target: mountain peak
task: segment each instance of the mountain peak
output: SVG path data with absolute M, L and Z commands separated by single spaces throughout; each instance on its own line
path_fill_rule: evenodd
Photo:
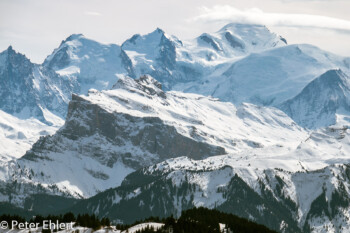
M 166 96 L 163 90 L 162 91 L 162 87 L 161 83 L 149 75 L 144 75 L 137 79 L 133 79 L 129 77 L 121 77 L 117 82 L 112 88 L 113 89 L 124 89 L 128 90 L 132 92 L 137 92 L 143 95 L 145 94 L 154 96 L 155 95 L 160 96 L 158 97 L 166 98 Z
M 7 51 L 14 51 L 12 45 L 10 45 L 7 49 Z
M 326 72 L 319 77 L 320 81 L 326 82 L 330 84 L 333 83 L 338 82 L 342 82 L 342 78 L 346 76 L 342 70 L 338 69 L 331 69 Z
M 341 69 L 332 69 L 324 73 L 320 76 L 309 83 L 298 95 L 282 104 L 280 108 L 290 116 L 295 122 L 304 127 L 313 129 L 332 125 L 337 123 L 337 115 L 338 110 L 344 110 L 349 111 L 350 107 L 350 100 L 349 102 L 350 90 L 349 78 Z
M 258 24 L 249 24 L 235 23 L 231 23 L 226 25 L 216 32 L 212 33 L 204 33 L 200 35 L 197 39 L 198 45 L 206 47 L 212 49 L 221 56 L 231 57 L 234 56 L 240 56 L 255 52 L 258 52 L 274 48 L 283 46 L 287 44 L 286 40 L 280 36 L 270 31 L 266 26 Z M 209 56 L 213 57 L 209 53 L 208 57 Z
M 270 31 L 265 25 L 259 24 L 250 24 L 234 23 L 230 23 L 221 28 L 218 32 L 220 34 L 229 32 L 233 34 L 235 36 L 245 41 L 251 41 L 253 45 L 255 44 L 259 44 L 259 41 L 263 43 L 263 44 L 267 42 L 271 42 L 272 47 L 274 47 L 280 45 L 286 45 L 287 43 L 286 39 Z
M 155 31 L 156 32 L 160 34 L 165 34 L 164 30 L 160 29 L 162 28 L 157 27 Z
M 1 54 L 5 54 L 3 53 L 10 54 L 17 54 L 17 52 L 13 49 L 12 45 L 9 45 L 7 49 L 0 53 Z
M 164 36 L 166 36 L 166 35 L 165 31 L 157 27 L 155 30 L 149 33 L 142 36 L 142 37 L 146 39 L 147 38 L 151 39 L 158 40 Z
M 11 44 L 7 49 L 0 53 L 1 56 L 5 58 L 3 59 L 8 59 L 9 61 L 17 63 L 21 63 L 29 65 L 31 63 L 30 61 L 24 54 L 17 52 L 13 48 Z
M 84 38 L 86 37 L 83 34 L 79 33 L 77 34 L 73 34 L 69 35 L 66 39 L 61 41 L 61 43 L 59 47 L 61 47 L 69 42 L 77 40 Z
M 67 37 L 65 41 L 70 41 L 82 38 L 83 36 L 84 38 L 84 35 L 80 33 L 76 34 L 71 34 L 71 35 Z

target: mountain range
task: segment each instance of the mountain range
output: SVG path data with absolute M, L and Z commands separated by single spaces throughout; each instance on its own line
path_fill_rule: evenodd
M 106 45 L 87 38 L 81 34 L 74 34 L 65 39 L 42 64 L 35 64 L 10 46 L 0 54 L 0 200 L 24 211 L 45 212 L 74 211 L 78 213 L 86 212 L 128 223 L 149 216 L 179 216 L 182 210 L 200 206 L 214 208 L 250 219 L 281 232 L 346 232 L 350 227 L 348 214 L 350 206 L 349 158 L 350 59 L 327 52 L 311 45 L 288 45 L 287 40 L 261 25 L 229 24 L 214 33 L 204 33 L 195 39 L 183 41 L 158 29 L 146 35 L 136 34 L 120 45 L 112 44 Z

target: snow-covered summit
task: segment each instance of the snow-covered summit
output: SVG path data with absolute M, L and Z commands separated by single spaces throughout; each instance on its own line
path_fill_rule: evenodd
M 137 52 L 137 53 L 146 55 L 146 58 L 154 60 L 158 55 L 158 48 L 163 45 L 161 44 L 168 43 L 172 43 L 177 46 L 181 46 L 182 42 L 174 36 L 169 35 L 165 33 L 162 29 L 158 28 L 152 32 L 144 35 L 136 34 L 122 44 L 122 47 L 124 50 Z
M 250 43 L 253 45 L 258 46 L 258 45 L 262 46 L 277 47 L 287 45 L 287 43 L 286 39 L 269 30 L 265 25 L 257 24 L 245 24 L 236 23 L 232 23 L 225 25 L 225 26 L 217 32 L 222 33 L 230 32 L 236 36 L 241 38 L 245 43 Z
M 240 24 L 232 23 L 225 26 L 221 29 L 215 33 L 205 33 L 198 37 L 197 41 L 200 46 L 209 46 L 222 56 L 228 57 L 241 56 L 246 55 L 253 52 L 258 52 L 269 49 L 286 45 L 287 43 L 285 39 L 273 33 L 265 26 L 261 25 Z
M 113 84 L 117 81 L 119 75 L 133 75 L 133 70 L 130 60 L 120 46 L 113 44 L 106 45 L 87 38 L 81 34 L 73 34 L 63 41 L 58 48 L 53 51 L 53 53 L 46 58 L 43 65 L 54 69 L 57 73 L 70 79 L 74 87 L 74 92 L 79 93 L 86 93 L 91 87 L 99 90 L 111 88 Z
M 188 64 L 178 64 L 179 54 L 184 44 L 177 37 L 166 34 L 162 29 L 157 28 L 155 31 L 145 35 L 136 34 L 122 44 L 122 48 L 131 59 L 136 75 L 139 76 L 146 74 L 151 75 L 163 83 L 168 90 L 174 83 L 188 80 L 189 79 L 193 79 L 192 75 L 197 71 L 193 70 L 192 65 Z
M 174 89 L 214 96 L 224 101 L 229 101 L 238 104 L 244 102 L 248 102 L 260 105 L 268 105 L 276 106 L 300 93 L 305 86 L 320 75 L 330 69 L 342 69 L 344 72 L 349 73 L 349 68 L 344 57 L 338 56 L 320 49 L 311 45 L 287 45 L 257 53 L 253 53 L 233 62 L 224 63 L 228 66 L 223 66 L 219 69 L 199 82 L 183 84 L 178 84 Z
M 28 58 L 23 54 L 16 52 L 11 45 L 8 48 L 0 53 L 0 72 L 3 73 L 7 70 L 4 69 L 9 68 L 6 66 L 14 66 L 16 69 L 17 67 L 19 62 L 23 66 L 29 68 L 33 65 L 32 64 Z

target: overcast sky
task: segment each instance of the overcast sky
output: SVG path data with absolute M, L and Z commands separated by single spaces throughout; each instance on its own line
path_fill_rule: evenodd
M 350 0 L 344 0 L 207 0 L 72 0 L 0 0 L 0 51 L 5 50 L 10 44 L 16 50 L 24 54 L 34 62 L 40 63 L 58 46 L 60 42 L 73 33 L 82 33 L 87 37 L 105 43 L 120 43 L 137 33 L 144 34 L 152 31 L 158 27 L 163 29 L 166 33 L 175 35 L 182 40 L 194 38 L 205 32 L 214 32 L 229 22 L 250 23 L 259 23 L 264 24 L 272 30 L 286 38 L 289 43 L 310 43 L 332 52 L 345 56 L 350 56 Z

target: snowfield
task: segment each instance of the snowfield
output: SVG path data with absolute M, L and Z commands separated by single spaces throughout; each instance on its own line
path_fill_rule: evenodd
M 0 163 L 19 158 L 24 155 L 26 151 L 30 149 L 31 147 L 40 137 L 54 134 L 63 124 L 63 120 L 59 118 L 55 121 L 55 125 L 49 126 L 45 124 L 34 118 L 26 119 L 20 119 L 7 113 L 0 110 Z

